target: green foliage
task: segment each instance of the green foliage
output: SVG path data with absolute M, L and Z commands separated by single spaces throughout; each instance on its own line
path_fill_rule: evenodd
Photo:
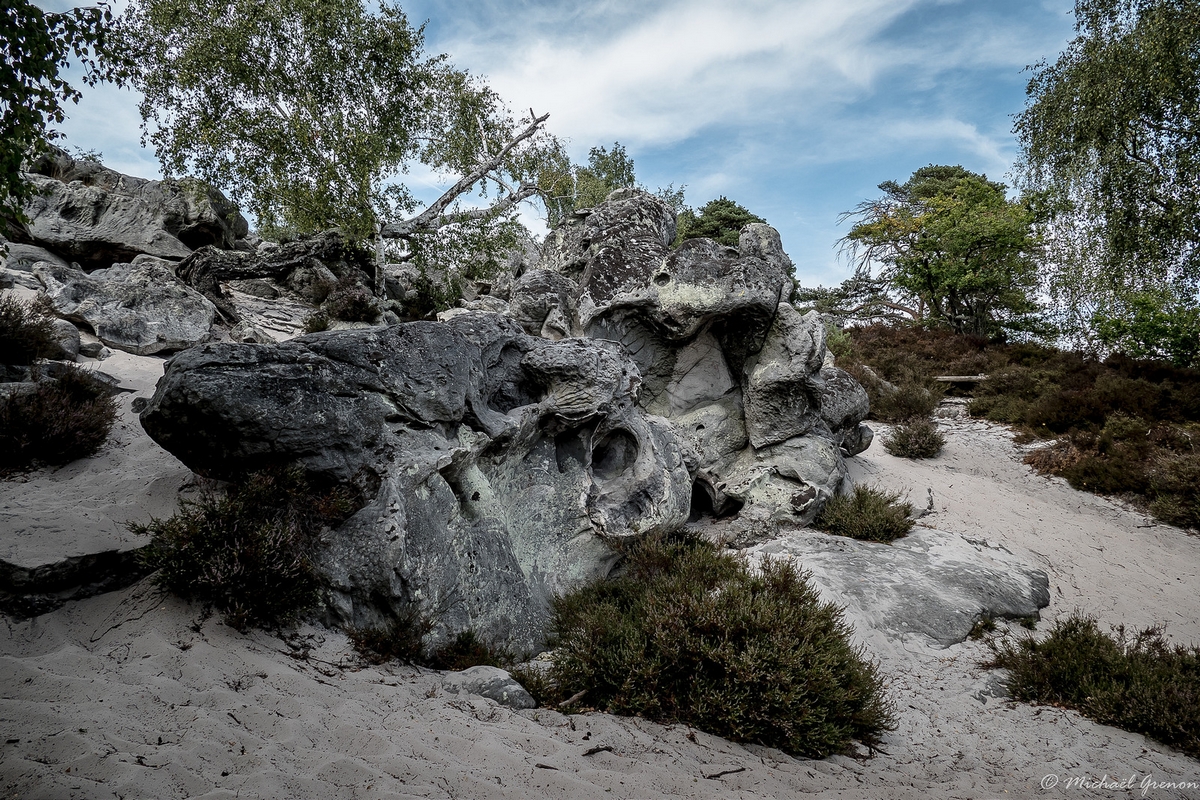
M 72 368 L 60 374 L 57 378 L 39 380 L 33 392 L 11 395 L 0 402 L 0 475 L 37 464 L 58 465 L 91 455 L 97 451 L 107 438 L 116 419 L 117 406 L 105 386 L 80 369 Z
M 265 627 L 285 623 L 316 604 L 320 582 L 309 557 L 316 537 L 324 527 L 339 524 L 357 509 L 356 499 L 343 489 L 322 491 L 311 485 L 299 470 L 253 472 L 229 486 L 223 494 L 207 492 L 197 501 L 185 501 L 172 517 L 145 525 L 133 524 L 129 528 L 136 534 L 153 536 L 152 541 L 139 555 L 145 567 L 156 571 L 155 581 L 164 588 L 183 597 L 199 600 L 223 612 L 228 623 L 240 629 L 250 625 Z
M 557 153 L 552 165 L 542 169 L 539 180 L 548 213 L 547 223 L 550 228 L 556 228 L 576 210 L 598 206 L 614 190 L 637 186 L 634 162 L 620 142 L 615 142 L 610 150 L 603 146 L 590 148 L 587 166 L 573 165 L 563 149 Z
M 327 314 L 321 311 L 314 311 L 305 317 L 303 325 L 303 332 L 306 334 L 325 331 L 330 329 L 331 325 L 331 320 Z
M 656 538 L 630 547 L 621 573 L 555 600 L 552 626 L 557 652 L 550 674 L 560 700 L 584 691 L 582 703 L 611 713 L 640 716 L 666 723 L 684 723 L 735 741 L 754 742 L 817 758 L 846 750 L 855 737 L 869 744 L 894 723 L 876 670 L 849 641 L 850 630 L 835 606 L 820 602 L 814 589 L 790 561 L 767 561 L 754 573 L 740 560 L 698 540 L 671 541 Z
M 59 74 L 74 60 L 83 68 L 82 81 L 89 87 L 106 80 L 122 80 L 124 66 L 114 55 L 110 42 L 111 12 L 105 2 L 90 8 L 76 8 L 60 13 L 48 13 L 27 0 L 9 0 L 0 9 L 0 51 L 4 67 L 0 72 L 0 233 L 5 225 L 23 220 L 22 204 L 31 196 L 31 188 L 22 175 L 22 162 L 31 152 L 60 135 L 49 126 L 65 119 L 64 102 L 77 103 L 82 95 Z
M 918 401 L 934 375 L 986 374 L 989 378 L 971 387 L 970 415 L 1014 426 L 1027 438 L 1060 439 L 1055 445 L 1032 451 L 1025 461 L 1044 473 L 1062 475 L 1078 490 L 1117 495 L 1143 506 L 1163 522 L 1200 530 L 1200 385 L 1200 370 L 1179 368 L 1167 363 L 1114 356 L 1104 360 L 1034 344 L 1002 344 L 940 330 L 925 330 L 912 326 L 877 325 L 847 329 L 853 343 L 848 356 L 837 363 L 855 375 L 869 392 L 873 418 L 905 420 L 896 410 L 907 403 L 879 406 L 879 402 L 904 396 L 904 385 L 915 387 L 907 396 Z M 901 390 L 893 395 L 880 388 L 880 376 L 894 383 Z M 917 417 L 929 414 L 914 406 Z
M 459 197 L 476 188 L 486 195 L 492 182 L 522 183 L 518 155 L 529 156 L 515 139 L 513 122 L 494 93 L 479 80 L 451 66 L 445 57 L 424 53 L 424 28 L 412 28 L 401 9 L 384 1 L 374 14 L 359 0 L 282 0 L 272 3 L 230 0 L 201 4 L 183 0 L 134 0 L 122 20 L 123 44 L 138 65 L 133 82 L 144 96 L 141 106 L 145 136 L 153 145 L 168 176 L 191 171 L 211 184 L 226 189 L 258 219 L 262 230 L 310 232 L 338 227 L 351 238 L 366 238 L 384 226 L 384 234 L 407 240 L 454 223 L 465 225 L 492 217 L 534 191 L 518 192 L 484 210 L 451 208 Z M 439 172 L 465 176 L 444 197 L 413 219 L 402 219 L 419 205 L 397 177 L 416 160 Z
M 907 534 L 915 524 L 911 518 L 913 508 L 909 502 L 900 502 L 900 494 L 861 484 L 857 484 L 850 495 L 838 495 L 829 500 L 813 523 L 813 528 L 833 534 L 862 540 L 888 543 Z
M 1023 187 L 1035 198 L 1052 250 L 1047 265 L 1050 288 L 1065 317 L 1087 334 L 1095 311 L 1109 319 L 1124 306 L 1135 308 L 1154 298 L 1165 312 L 1172 298 L 1187 298 L 1194 309 L 1200 273 L 1200 81 L 1200 6 L 1190 0 L 1076 0 L 1076 37 L 1054 63 L 1039 62 L 1027 87 L 1028 103 L 1014 125 L 1024 155 L 1017 167 Z M 1171 354 L 1170 331 L 1146 324 L 1130 340 Z M 1165 338 L 1143 338 L 1160 331 Z
M 881 275 L 899 295 L 915 320 L 979 336 L 994 336 L 1035 327 L 1037 268 L 1034 258 L 1040 247 L 1033 229 L 1034 215 L 1025 204 L 1007 200 L 1005 186 L 958 166 L 929 166 L 917 170 L 903 185 L 890 181 L 880 184 L 884 197 L 863 203 L 841 217 L 855 222 L 842 243 L 859 262 L 860 273 L 868 274 L 873 264 L 882 265 Z
M 886 451 L 894 456 L 912 459 L 934 458 L 940 454 L 945 444 L 945 437 L 939 432 L 935 423 L 926 417 L 920 417 L 895 425 L 883 438 L 883 446 Z
M 1200 648 L 1170 645 L 1160 628 L 1150 628 L 1128 638 L 1123 627 L 1119 627 L 1115 638 L 1101 632 L 1094 619 L 1075 614 L 1058 624 L 1041 643 L 1029 637 L 1014 643 L 1007 640 L 996 646 L 996 657 L 990 666 L 1009 669 L 1008 685 L 1011 695 L 1017 699 L 1073 708 L 1097 722 L 1140 733 L 1177 748 L 1195 757 L 1200 757 Z
M 764 219 L 754 214 L 736 202 L 722 196 L 705 204 L 698 213 L 687 207 L 679 214 L 678 223 L 677 243 L 688 239 L 704 237 L 713 239 L 721 244 L 732 247 L 738 247 L 740 232 L 744 226 L 751 223 L 765 223 Z
M 52 350 L 54 340 L 50 317 L 43 308 L 34 303 L 25 303 L 12 294 L 0 295 L 0 365 L 30 365 L 38 358 L 43 357 Z
M 1158 288 L 1128 293 L 1111 304 L 1098 310 L 1092 318 L 1097 337 L 1102 344 L 1134 358 L 1157 358 L 1168 359 L 1178 366 L 1200 367 L 1200 303 L 1197 299 L 1180 296 L 1171 291 Z

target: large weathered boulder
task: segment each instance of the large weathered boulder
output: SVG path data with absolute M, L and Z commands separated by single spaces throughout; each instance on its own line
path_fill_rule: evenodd
M 981 618 L 1034 618 L 1050 601 L 1048 576 L 1044 571 L 1030 566 L 1031 557 L 1014 554 L 1005 548 L 933 528 L 919 528 L 888 545 L 813 532 L 796 533 L 755 548 L 754 556 L 795 557 L 811 574 L 814 582 L 830 599 L 846 608 L 847 617 L 860 631 L 873 630 L 901 640 L 914 637 L 944 648 L 964 640 Z
M 151 259 L 134 264 L 120 264 L 88 274 L 76 269 L 43 262 L 36 265 L 34 271 L 56 312 L 63 318 L 88 327 L 105 345 L 139 355 L 178 351 L 208 338 L 215 314 L 214 306 L 200 294 L 184 285 L 165 267 Z
M 221 193 L 193 179 L 155 181 L 127 176 L 104 167 L 95 161 L 73 159 L 61 150 L 35 161 L 26 177 L 35 189 L 24 210 L 28 218 L 23 237 L 89 269 L 107 267 L 116 262 L 129 261 L 141 253 L 176 260 L 186 257 L 195 248 L 210 245 L 228 248 L 247 233 L 247 222 Z
M 665 417 L 696 452 L 695 513 L 727 514 L 736 511 L 767 534 L 781 524 L 807 525 L 847 475 L 843 456 L 861 452 L 871 441 L 871 431 L 861 424 L 869 410 L 866 394 L 850 375 L 826 366 L 825 326 L 818 313 L 801 314 L 784 301 L 792 289 L 791 264 L 773 227 L 754 223 L 742 229 L 737 249 L 706 239 L 687 240 L 674 249 L 675 215 L 661 199 L 635 190 L 620 190 L 595 209 L 580 212 L 547 239 L 540 266 L 575 285 L 576 327 L 586 336 L 618 342 L 632 355 L 644 382 L 638 401 L 647 412 Z M 530 283 L 545 283 L 543 270 L 528 274 Z M 530 316 L 516 309 L 519 294 L 514 287 L 512 316 Z M 556 308 L 571 309 L 569 301 L 558 301 Z
M 327 582 L 330 620 L 353 625 L 377 625 L 419 606 L 437 620 L 436 640 L 470 628 L 484 638 L 528 650 L 540 645 L 551 596 L 607 573 L 617 558 L 612 539 L 676 529 L 688 519 L 693 458 L 665 421 L 645 415 L 635 403 L 640 380 L 635 366 L 614 344 L 584 339 L 555 342 L 527 335 L 517 324 L 498 315 L 466 313 L 444 323 L 417 322 L 382 328 L 314 334 L 276 345 L 206 344 L 173 357 L 141 421 L 152 437 L 197 472 L 220 478 L 268 464 L 296 464 L 319 477 L 360 485 L 370 498 L 365 507 L 326 537 L 317 561 Z

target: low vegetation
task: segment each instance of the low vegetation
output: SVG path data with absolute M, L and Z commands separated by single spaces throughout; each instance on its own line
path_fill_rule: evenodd
M 240 629 L 250 626 L 268 627 L 287 623 L 316 603 L 319 582 L 310 558 L 314 540 L 324 527 L 338 524 L 356 510 L 356 499 L 343 489 L 323 491 L 311 485 L 297 469 L 255 472 L 231 484 L 225 492 L 208 491 L 198 501 L 186 501 L 172 517 L 145 525 L 130 525 L 133 532 L 154 537 L 140 555 L 145 567 L 156 571 L 155 581 L 164 588 L 183 597 L 198 600 L 223 613 L 228 624 Z
M 1142 506 L 1166 523 L 1200 530 L 1200 370 L 1180 368 L 1162 361 L 1134 360 L 1119 355 L 1102 360 L 1033 343 L 1005 344 L 943 330 L 928 330 L 906 325 L 873 325 L 848 330 L 834 341 L 838 363 L 860 379 L 871 398 L 873 419 L 906 422 L 914 405 L 906 399 L 897 411 L 897 398 L 917 398 L 942 391 L 933 379 L 937 375 L 988 375 L 985 381 L 952 385 L 951 392 L 971 395 L 970 415 L 1015 427 L 1027 442 L 1045 440 L 1048 445 L 1031 453 L 1026 461 L 1043 473 L 1061 475 L 1077 489 L 1119 497 Z
M 37 302 L 23 302 L 12 294 L 0 295 L 0 365 L 30 365 L 38 358 L 45 356 L 53 347 L 53 336 L 50 317 Z
M 925 459 L 937 457 L 942 451 L 945 444 L 945 437 L 939 431 L 935 423 L 928 418 L 913 418 L 907 422 L 901 423 L 893 427 L 882 439 L 882 445 L 887 452 L 895 456 L 912 459 Z
M 742 560 L 696 539 L 671 540 L 656 538 L 630 546 L 620 573 L 555 600 L 551 629 L 556 658 L 548 674 L 528 685 L 541 702 L 594 708 L 615 714 L 640 716 L 665 723 L 683 723 L 735 741 L 760 743 L 803 756 L 820 757 L 846 750 L 855 738 L 871 745 L 894 721 L 875 667 L 849 641 L 850 630 L 835 606 L 821 602 L 808 581 L 789 561 L 767 561 L 755 572 Z
M 1072 708 L 1098 722 L 1140 733 L 1175 747 L 1194 757 L 1200 757 L 1200 648 L 1170 645 L 1160 628 L 1151 628 L 1129 637 L 1122 626 L 1113 637 L 1100 631 L 1094 619 L 1075 615 L 1057 624 L 1045 639 L 1039 642 L 1031 638 L 995 644 L 996 656 L 991 666 L 1009 669 L 1008 690 L 1017 699 Z
M 105 442 L 116 419 L 117 407 L 106 386 L 80 369 L 70 369 L 60 373 L 57 378 L 39 380 L 30 391 L 15 393 L 0 401 L 0 475 L 39 465 L 60 465 L 94 454 Z
M 906 535 L 914 525 L 912 517 L 913 509 L 910 503 L 900 501 L 901 494 L 862 484 L 855 486 L 851 494 L 835 496 L 828 501 L 812 525 L 819 530 L 833 534 L 862 540 L 887 543 Z

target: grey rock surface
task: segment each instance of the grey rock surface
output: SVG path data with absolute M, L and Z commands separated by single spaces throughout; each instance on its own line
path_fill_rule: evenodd
M 74 361 L 80 355 L 81 338 L 78 330 L 73 323 L 63 319 L 51 320 L 54 350 L 46 356 L 58 360 Z
M 215 316 L 215 308 L 208 300 L 182 283 L 167 269 L 155 263 L 119 264 L 89 274 L 43 262 L 33 268 L 56 312 L 65 319 L 87 326 L 106 346 L 140 355 L 145 355 L 185 349 L 207 338 Z
M 498 315 L 466 313 L 444 323 L 418 322 L 383 328 L 313 334 L 275 345 L 205 344 L 175 356 L 141 418 L 147 433 L 191 468 L 215 478 L 278 462 L 297 464 L 318 477 L 360 485 L 370 498 L 364 508 L 326 538 L 318 563 L 329 586 L 328 611 L 331 621 L 359 626 L 376 626 L 419 605 L 436 618 L 435 642 L 470 628 L 486 639 L 529 650 L 539 647 L 551 597 L 607 573 L 617 559 L 612 539 L 676 529 L 688 518 L 691 485 L 688 451 L 665 422 L 646 415 L 637 407 L 638 370 L 614 344 L 584 339 L 555 342 L 527 335 L 517 324 Z
M 521 279 L 540 284 L 545 271 L 554 271 L 575 284 L 577 326 L 586 336 L 619 343 L 632 355 L 643 381 L 638 403 L 649 413 L 665 418 L 696 454 L 693 515 L 740 513 L 763 536 L 779 525 L 808 525 L 827 498 L 838 491 L 847 472 L 842 457 L 863 451 L 871 442 L 871 431 L 861 424 L 870 409 L 865 392 L 847 373 L 826 366 L 825 325 L 818 313 L 802 315 L 781 299 L 790 295 L 792 266 L 773 227 L 756 223 L 743 228 L 737 249 L 706 239 L 690 239 L 671 249 L 676 227 L 673 213 L 659 198 L 634 190 L 620 190 L 595 209 L 581 211 L 546 239 L 540 271 Z M 512 303 L 515 309 L 521 292 L 514 286 Z M 526 329 L 537 328 L 537 316 Z
M 458 672 L 449 672 L 443 678 L 443 688 L 450 693 L 466 693 L 478 695 L 493 700 L 499 704 L 516 709 L 529 709 L 537 707 L 537 703 L 527 690 L 506 671 L 497 667 L 477 666 Z
M 145 254 L 176 260 L 186 257 L 195 248 L 211 244 L 227 248 L 247 233 L 248 223 L 222 194 L 192 179 L 157 181 L 131 177 L 106 168 L 93 161 L 75 160 L 62 151 L 54 151 L 51 155 L 36 161 L 27 177 L 35 189 L 24 210 L 30 220 L 25 227 L 28 240 L 86 268 L 101 268 Z
M 894 638 L 920 636 L 943 648 L 965 640 L 980 617 L 1005 618 L 1035 617 L 1050 601 L 1048 576 L 1044 571 L 1029 567 L 1029 560 L 997 545 L 930 528 L 919 528 L 889 545 L 867 542 L 816 532 L 797 532 L 753 549 L 755 557 L 793 557 L 811 574 L 815 584 L 840 604 L 845 604 L 847 617 L 858 627 L 872 628 Z

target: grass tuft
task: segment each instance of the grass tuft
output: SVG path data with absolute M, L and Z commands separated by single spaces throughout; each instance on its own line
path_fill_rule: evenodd
M 164 588 L 183 597 L 203 601 L 224 614 L 227 623 L 240 630 L 249 626 L 268 627 L 292 622 L 297 615 L 313 607 L 318 598 L 319 580 L 309 557 L 316 537 L 324 527 L 339 524 L 357 509 L 355 499 L 343 489 L 320 492 L 308 483 L 301 471 L 293 469 L 250 473 L 223 493 L 207 492 L 197 501 L 186 501 L 171 518 L 129 526 L 133 532 L 154 537 L 140 556 L 145 567 L 157 571 L 154 580 Z
M 833 534 L 862 540 L 888 543 L 905 535 L 913 528 L 911 503 L 899 502 L 901 495 L 897 492 L 888 492 L 875 487 L 860 484 L 855 486 L 851 494 L 835 496 L 827 502 L 813 524 L 815 528 Z
M 895 722 L 875 667 L 850 642 L 850 629 L 835 606 L 822 602 L 803 574 L 789 561 L 764 561 L 758 571 L 750 571 L 744 561 L 696 539 L 674 540 L 654 538 L 629 546 L 620 575 L 587 586 L 554 601 L 551 630 L 557 650 L 548 678 L 556 691 L 549 697 L 541 685 L 542 702 L 559 702 L 583 692 L 582 704 L 615 714 L 645 717 L 659 722 L 687 724 L 734 741 L 759 743 L 804 756 L 821 757 L 846 750 L 855 738 L 872 745 Z
M 940 454 L 945 444 L 945 437 L 939 431 L 935 423 L 927 418 L 916 418 L 894 426 L 882 439 L 884 449 L 894 456 L 913 459 L 934 458 Z
M 1196 757 L 1200 757 L 1200 647 L 1171 646 L 1160 628 L 1150 628 L 1130 637 L 1121 626 L 1112 637 L 1100 631 L 1095 620 L 1076 614 L 1060 622 L 1041 643 L 1031 638 L 997 644 L 993 667 L 1009 669 L 1008 688 L 1013 698 L 1074 708 L 1093 720 L 1148 736 Z

